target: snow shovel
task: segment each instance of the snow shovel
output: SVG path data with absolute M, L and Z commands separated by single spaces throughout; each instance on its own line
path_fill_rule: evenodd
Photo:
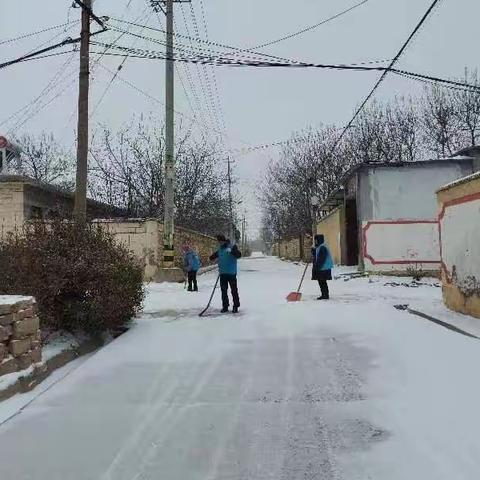
M 297 302 L 301 301 L 302 295 L 301 290 L 304 279 L 308 268 L 310 264 L 311 263 L 307 263 L 304 270 L 299 286 L 297 290 L 288 294 L 286 298 L 288 302 Z
M 216 290 L 220 279 L 220 276 L 218 276 L 210 298 L 206 307 L 199 315 L 201 317 L 207 312 L 210 307 Z

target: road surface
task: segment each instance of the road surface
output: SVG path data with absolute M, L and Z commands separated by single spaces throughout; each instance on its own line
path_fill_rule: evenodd
M 201 319 L 196 315 L 206 301 L 216 276 L 212 273 L 200 278 L 200 294 L 185 292 L 180 285 L 150 285 L 144 316 L 130 331 L 88 359 L 80 367 L 34 401 L 23 412 L 0 427 L 0 479 L 5 480 L 256 480 L 391 479 L 474 480 L 480 470 L 477 368 L 480 357 L 480 343 L 394 309 L 393 304 L 440 296 L 439 288 L 430 285 L 418 289 L 385 286 L 386 279 L 332 281 L 332 300 L 328 303 L 315 301 L 317 285 L 308 281 L 303 303 L 286 304 L 284 297 L 296 284 L 302 267 L 268 258 L 242 260 L 239 283 L 242 300 L 242 315 L 218 315 L 218 296 L 210 317 Z

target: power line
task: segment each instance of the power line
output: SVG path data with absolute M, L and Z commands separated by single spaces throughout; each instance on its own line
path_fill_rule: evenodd
M 349 13 L 357 8 L 366 4 L 370 0 L 364 0 L 349 8 L 338 13 L 333 16 L 323 20 L 313 25 L 304 28 L 291 34 L 286 35 L 274 40 L 252 47 L 242 50 L 248 52 L 274 45 L 279 43 L 301 35 L 309 31 L 316 29 L 341 17 Z
M 479 86 L 429 75 L 386 67 L 378 66 L 368 66 L 369 61 L 362 64 L 347 65 L 343 64 L 328 64 L 299 62 L 295 63 L 270 62 L 258 61 L 240 61 L 229 58 L 217 58 L 213 59 L 207 56 L 187 56 L 174 54 L 173 61 L 176 62 L 218 66 L 247 67 L 270 68 L 312 68 L 332 70 L 340 70 L 366 72 L 376 71 L 384 73 L 390 73 L 403 76 L 408 76 L 422 80 L 429 80 L 441 84 L 459 87 L 469 90 L 480 90 Z M 162 52 L 149 50 L 133 49 L 123 46 L 112 46 L 99 42 L 91 42 L 95 45 L 106 46 L 117 49 L 123 52 L 127 52 L 130 58 L 137 58 L 155 60 L 166 60 L 166 54 Z M 113 56 L 123 56 L 126 54 L 109 54 Z
M 144 96 L 149 99 L 154 101 L 159 104 L 164 106 L 165 103 L 134 84 L 120 75 L 116 77 L 123 83 Z M 194 122 L 198 122 L 198 120 L 178 110 L 174 109 L 175 113 L 188 119 Z M 112 70 L 100 63 L 100 67 L 112 74 L 114 73 Z M 227 137 L 230 137 L 224 133 L 220 131 L 215 132 Z M 252 146 L 241 139 L 236 139 L 239 141 L 247 145 Z
M 100 105 L 103 101 L 114 82 L 118 74 L 124 66 L 128 58 L 127 54 L 123 59 L 119 66 L 118 66 L 116 71 L 107 85 L 97 103 L 93 109 L 90 115 L 91 118 L 98 109 Z M 138 41 L 138 40 L 138 39 L 131 44 L 133 48 Z M 147 25 L 151 17 L 151 16 L 150 14 L 146 20 Z M 121 37 L 121 36 L 117 38 L 117 42 Z M 101 60 L 98 58 L 97 63 Z M 147 12 L 145 8 L 144 13 Z
M 80 42 L 81 38 L 79 37 L 74 39 L 68 38 L 59 43 L 50 46 L 33 52 L 22 56 L 16 59 L 5 62 L 0 64 L 0 69 L 3 69 L 13 65 L 43 54 L 62 47 Z M 97 31 L 89 35 L 92 37 L 98 34 L 107 31 L 105 30 Z
M 13 38 L 8 39 L 0 41 L 0 45 L 10 43 L 34 36 L 50 31 L 65 27 L 73 24 L 77 24 L 79 22 L 77 21 L 70 21 L 72 22 L 67 22 L 62 24 L 53 26 L 40 30 Z
M 395 56 L 386 70 L 382 74 L 360 106 L 355 112 L 352 118 L 346 126 L 335 143 L 332 150 L 332 154 L 338 146 L 348 130 L 349 130 L 381 84 L 382 84 L 388 74 L 395 66 L 409 45 L 430 15 L 441 0 L 434 0 L 426 12 L 420 20 L 401 48 Z
M 47 84 L 38 95 L 34 99 L 12 114 L 10 116 L 0 123 L 0 127 L 1 126 L 7 123 L 12 119 L 16 117 L 23 112 L 32 108 L 44 98 L 54 87 L 58 82 L 63 74 L 66 70 L 67 66 L 72 62 L 74 56 L 73 52 L 72 55 L 63 63 L 55 74 Z M 67 52 L 60 52 L 63 53 L 69 53 Z M 33 59 L 39 58 L 38 56 Z M 57 54 L 51 54 L 54 55 L 59 55 Z M 12 129 L 16 128 L 14 126 Z

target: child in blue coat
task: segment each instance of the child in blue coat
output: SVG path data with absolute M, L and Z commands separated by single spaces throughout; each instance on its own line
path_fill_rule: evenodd
M 200 268 L 201 264 L 199 257 L 196 251 L 188 245 L 183 245 L 184 261 L 184 268 L 187 274 L 188 284 L 188 292 L 198 291 L 197 274 Z

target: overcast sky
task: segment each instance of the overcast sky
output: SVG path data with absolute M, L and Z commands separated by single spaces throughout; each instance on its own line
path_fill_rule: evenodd
M 294 132 L 311 125 L 347 123 L 355 108 L 371 88 L 379 74 L 312 70 L 214 67 L 228 136 L 225 140 L 227 147 L 235 149 L 287 139 Z M 369 0 L 366 4 L 324 26 L 262 50 L 267 53 L 311 62 L 354 63 L 392 58 L 430 5 L 431 0 Z M 52 78 L 59 74 L 53 88 L 44 93 L 39 106 L 50 103 L 24 123 L 22 117 L 14 117 L 0 126 L 0 133 L 52 132 L 70 149 L 74 143 L 78 65 L 78 56 L 65 55 L 14 66 L 0 71 L 1 100 L 0 123 L 39 96 Z M 267 42 L 321 21 L 355 4 L 361 0 L 203 0 L 210 40 L 243 48 Z M 409 70 L 446 77 L 461 76 L 465 67 L 479 68 L 478 32 L 479 0 L 443 0 L 403 57 L 399 66 Z M 19 41 L 1 44 L 4 40 L 51 26 L 79 19 L 80 10 L 69 8 L 72 0 L 25 0 L 7 1 L 2 1 L 2 29 L 0 36 L 0 61 L 11 59 L 43 44 L 47 45 L 78 34 L 79 25 L 74 23 L 69 31 L 55 30 Z M 117 128 L 134 116 L 154 111 L 163 116 L 162 106 L 117 79 L 93 117 L 93 128 L 100 123 Z M 279 152 L 275 149 L 267 149 L 238 157 L 235 166 L 241 193 L 245 200 L 241 208 L 248 210 L 250 231 L 253 236 L 259 226 L 260 212 L 254 197 L 255 186 L 266 166 Z M 120 75 L 161 102 L 164 97 L 164 66 L 162 62 L 142 59 L 128 59 Z M 136 21 L 163 28 L 163 20 L 152 14 L 146 0 L 95 0 L 96 14 Z M 376 98 L 389 98 L 399 94 L 413 94 L 423 87 L 408 79 L 390 78 L 381 86 Z M 200 101 L 204 105 L 202 89 L 209 92 L 202 68 L 190 65 L 179 70 L 198 116 L 195 99 L 185 71 L 186 67 Z M 93 69 L 92 105 L 95 106 L 112 76 L 101 67 Z M 117 44 L 160 51 L 161 46 L 125 35 Z M 177 77 L 176 109 L 191 117 L 192 113 L 186 96 Z M 202 17 L 201 0 L 192 0 L 201 36 L 205 36 Z M 186 33 L 181 8 L 179 4 L 175 8 L 178 32 Z M 122 58 L 109 57 L 102 60 L 102 65 L 115 70 Z M 195 33 L 189 6 L 183 6 L 191 36 Z M 211 112 L 205 111 L 202 117 L 211 125 L 217 125 Z M 117 34 L 109 31 L 100 41 L 115 39 Z M 146 35 L 162 39 L 162 33 L 144 31 Z M 212 73 L 208 72 L 211 89 L 215 93 Z M 112 21 L 114 26 L 129 27 Z

